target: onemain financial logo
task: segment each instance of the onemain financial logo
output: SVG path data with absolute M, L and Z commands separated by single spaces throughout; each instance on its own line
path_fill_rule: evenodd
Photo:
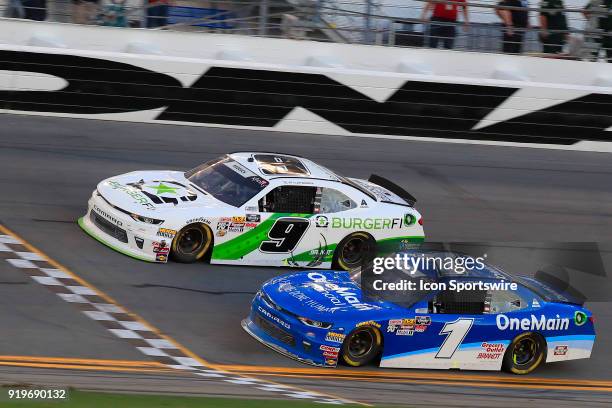
M 385 270 L 394 269 L 398 269 L 413 274 L 420 270 L 440 270 L 453 271 L 459 275 L 471 270 L 482 270 L 486 267 L 484 262 L 486 255 L 480 257 L 462 256 L 446 256 L 419 254 L 398 253 L 393 257 L 378 257 L 373 260 L 373 274 L 382 274 Z
M 544 330 L 568 330 L 570 321 L 569 318 L 562 318 L 557 314 L 555 318 L 545 318 L 547 317 L 541 314 L 539 318 L 533 314 L 528 318 L 510 318 L 502 313 L 496 316 L 496 325 L 499 330 L 521 330 L 525 331 Z

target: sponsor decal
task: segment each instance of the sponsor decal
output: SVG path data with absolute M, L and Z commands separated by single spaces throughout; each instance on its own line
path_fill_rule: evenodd
M 380 328 L 381 326 L 380 324 L 372 320 L 368 321 L 361 322 L 356 324 L 356 327 L 369 326 Z
M 362 199 L 360 206 L 360 208 L 368 208 L 368 205 L 365 199 Z
M 374 230 L 395 229 L 401 228 L 403 224 L 403 220 L 399 218 L 347 218 L 331 217 L 331 228 L 356 229 Z
M 138 248 L 142 249 L 144 244 L 144 239 L 140 237 L 136 236 L 134 238 L 136 243 L 138 247 Z
M 266 180 L 258 176 L 251 176 L 246 178 L 257 184 L 261 187 L 264 188 L 268 186 L 269 182 Z
M 534 298 L 532 302 L 532 303 L 531 307 L 534 308 L 539 308 L 540 306 L 540 304 L 538 300 Z
M 338 356 L 338 352 L 333 352 L 325 351 L 321 354 L 323 354 L 323 356 L 331 358 L 337 358 Z
M 259 223 L 261 220 L 261 216 L 258 214 L 247 214 L 246 217 L 246 221 L 252 223 Z
M 337 353 L 341 350 L 340 349 L 339 347 L 324 345 L 320 345 L 319 349 L 326 352 L 333 352 Z
M 254 206 L 247 206 L 246 208 L 245 206 L 245 211 L 250 212 L 254 212 L 258 211 L 258 208 Z
M 218 230 L 215 235 L 219 237 L 222 237 L 226 235 L 227 231 L 228 230 Z
M 338 343 L 342 343 L 344 340 L 346 336 L 345 334 L 332 332 L 328 332 L 325 338 L 326 341 Z
M 173 194 L 177 195 L 176 191 L 179 187 L 173 187 L 166 185 L 165 185 L 163 181 L 160 181 L 158 185 L 154 186 L 144 186 L 147 188 L 155 190 L 156 195 L 158 195 L 166 193 Z
M 236 223 L 242 223 L 246 222 L 246 217 L 244 216 L 235 216 L 231 217 L 231 222 Z
M 245 224 L 243 223 L 237 223 L 233 222 L 229 224 L 227 230 L 229 232 L 237 232 L 241 233 L 244 232 Z
M 483 350 L 478 353 L 477 359 L 484 360 L 497 360 L 502 357 L 505 351 L 505 345 L 500 343 L 490 343 L 484 342 L 480 345 Z
M 199 218 L 193 218 L 186 221 L 186 224 L 199 223 L 204 223 L 208 225 L 211 225 L 212 221 L 209 219 L 201 217 L 197 217 Z
M 419 325 L 430 325 L 431 323 L 431 317 L 429 316 L 416 316 L 415 319 L 416 324 Z
M 105 218 L 118 226 L 122 226 L 123 224 L 122 222 L 114 217 L 110 214 L 104 211 L 94 204 L 93 208 L 97 213 L 101 215 Z
M 325 362 L 326 365 L 331 366 L 335 366 L 337 364 L 337 360 L 333 359 L 326 359 Z
M 118 182 L 112 180 L 105 182 L 113 189 L 122 191 L 135 200 L 134 202 L 143 206 L 151 210 L 155 210 L 156 207 L 150 202 L 149 198 L 136 188 L 124 185 Z
M 318 215 L 313 218 L 313 221 L 316 227 L 323 228 L 327 228 L 329 224 L 329 220 L 327 216 L 322 215 Z
M 269 312 L 260 306 L 258 306 L 258 311 L 266 317 L 271 320 L 284 327 L 288 329 L 290 329 L 290 324 L 285 322 L 279 318 L 273 315 Z
M 170 249 L 165 240 L 160 241 L 162 242 L 153 242 L 153 251 L 154 253 L 163 254 L 168 254 Z
M 333 254 L 334 250 L 330 249 L 321 250 L 315 249 L 313 249 L 309 251 L 309 255 L 318 256 L 329 256 Z
M 309 286 L 324 296 L 335 305 L 330 311 L 334 311 L 343 306 L 348 305 L 360 311 L 379 310 L 380 306 L 362 303 L 358 296 L 359 289 L 356 285 L 346 286 L 342 286 L 329 282 L 324 274 L 317 272 L 312 272 L 307 275 L 312 282 Z
M 166 203 L 175 205 L 178 205 L 180 199 L 181 202 L 195 201 L 198 197 L 196 193 L 190 190 L 184 185 L 178 182 L 172 180 L 166 181 L 155 180 L 151 183 L 159 183 L 156 185 L 146 185 L 143 179 L 137 182 L 128 183 L 126 184 L 135 191 L 141 191 L 153 204 L 162 204 Z M 184 195 L 179 195 L 176 190 L 180 189 L 184 190 Z
M 554 347 L 554 355 L 557 356 L 564 356 L 567 354 L 568 350 L 568 346 L 566 345 L 559 345 Z
M 237 172 L 241 174 L 246 175 L 247 173 L 245 169 L 242 166 L 235 162 L 229 162 L 228 166 L 230 167 Z
M 574 321 L 576 326 L 581 326 L 585 324 L 587 322 L 588 318 L 586 314 L 584 312 L 580 311 L 576 311 L 574 315 Z
M 503 314 L 496 315 L 496 325 L 499 330 L 521 330 L 525 331 L 530 330 L 567 330 L 569 327 L 569 318 L 562 318 L 557 314 L 555 318 L 548 318 L 542 314 L 538 317 L 532 314 L 529 318 L 510 318 Z
M 399 250 L 407 250 L 417 248 L 419 244 L 417 243 L 411 242 L 411 241 L 406 239 L 402 239 L 399 243 Z
M 388 333 L 394 333 L 397 335 L 413 335 L 414 332 L 424 332 L 431 323 L 431 316 L 415 316 L 415 318 L 393 319 L 389 320 L 387 330 Z
M 166 262 L 168 258 L 168 256 L 170 249 L 165 240 L 160 241 L 162 242 L 153 242 L 153 251 L 156 255 L 156 261 L 161 262 Z
M 177 233 L 177 231 L 175 230 L 170 229 L 166 228 L 159 228 L 156 235 L 158 236 L 167 238 L 172 239 Z

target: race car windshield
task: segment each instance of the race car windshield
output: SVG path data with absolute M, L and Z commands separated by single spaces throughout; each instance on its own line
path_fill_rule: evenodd
M 229 205 L 236 207 L 240 207 L 267 186 L 268 182 L 260 177 L 254 174 L 247 169 L 228 157 L 224 157 L 216 161 L 212 161 L 197 167 L 185 173 L 185 177 L 194 184 L 217 199 Z

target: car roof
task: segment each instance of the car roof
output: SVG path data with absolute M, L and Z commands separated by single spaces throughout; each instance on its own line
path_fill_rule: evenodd
M 308 159 L 295 155 L 271 152 L 234 152 L 228 154 L 232 159 L 256 174 L 268 180 L 281 177 L 301 178 L 325 180 L 341 182 L 341 177 L 324 167 Z

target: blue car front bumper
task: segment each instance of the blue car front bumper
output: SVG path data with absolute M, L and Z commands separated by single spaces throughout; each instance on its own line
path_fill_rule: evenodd
M 259 294 L 253 299 L 250 316 L 242 321 L 242 326 L 245 331 L 263 344 L 288 357 L 304 363 L 316 366 L 331 367 L 336 367 L 341 345 L 324 341 L 328 330 L 307 327 L 294 316 L 282 313 L 266 304 Z

